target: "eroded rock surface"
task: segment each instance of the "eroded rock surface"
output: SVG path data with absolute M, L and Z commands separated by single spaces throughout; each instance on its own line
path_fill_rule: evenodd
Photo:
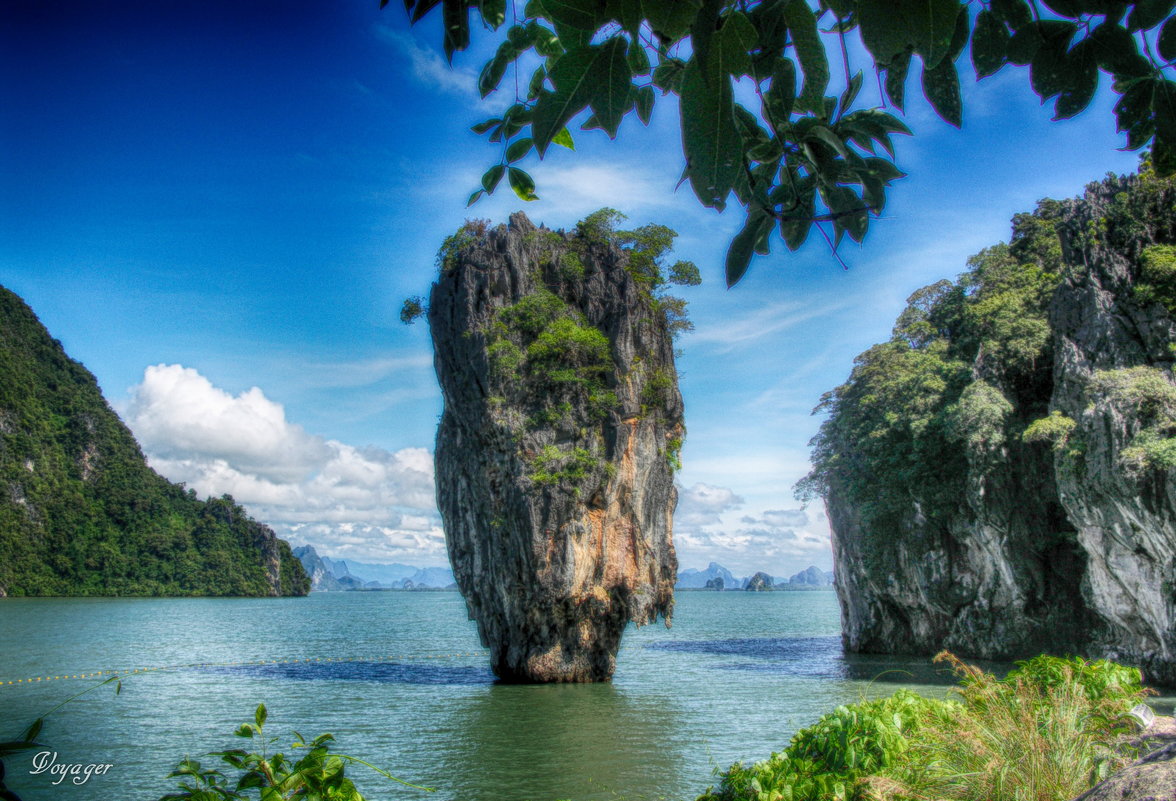
M 537 228 L 522 214 L 514 214 L 508 226 L 463 228 L 441 251 L 441 273 L 429 300 L 429 318 L 444 406 L 436 444 L 437 493 L 453 572 L 500 679 L 511 681 L 594 681 L 610 679 L 625 624 L 670 620 L 677 565 L 671 534 L 676 495 L 673 475 L 684 432 L 671 337 L 664 312 L 647 282 L 631 269 L 629 254 L 607 240 Z

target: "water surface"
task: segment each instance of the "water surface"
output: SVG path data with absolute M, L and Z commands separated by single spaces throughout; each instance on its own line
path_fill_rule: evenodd
M 714 782 L 713 771 L 737 760 L 759 760 L 786 745 L 792 733 L 838 704 L 893 692 L 896 681 L 941 694 L 944 675 L 928 661 L 842 655 L 836 599 L 832 592 L 679 592 L 673 627 L 651 626 L 627 631 L 611 685 L 524 686 L 496 684 L 458 593 L 353 592 L 284 599 L 8 599 L 0 603 L 0 740 L 14 738 L 30 720 L 98 679 L 61 679 L 8 685 L 13 680 L 115 669 L 170 668 L 126 675 L 118 697 L 105 686 L 50 716 L 40 739 L 56 750 L 62 763 L 111 763 L 110 771 L 80 786 L 52 785 L 48 776 L 29 776 L 30 756 L 8 761 L 8 783 L 27 801 L 152 801 L 171 789 L 165 774 L 184 755 L 196 756 L 245 742 L 230 735 L 264 701 L 278 749 L 288 748 L 294 729 L 310 737 L 326 731 L 335 733 L 340 751 L 366 759 L 407 780 L 437 789 L 431 795 L 398 787 L 358 766 L 352 771 L 367 797 L 478 801 L 646 799 L 692 799 Z

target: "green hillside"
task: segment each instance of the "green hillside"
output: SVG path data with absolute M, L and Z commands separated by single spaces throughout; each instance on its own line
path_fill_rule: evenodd
M 0 286 L 0 595 L 303 595 L 309 590 L 308 578 L 287 544 L 266 527 L 254 521 L 228 496 L 201 502 L 193 492 L 167 481 L 148 466 L 133 435 L 106 403 L 92 373 L 67 356 L 20 297 Z

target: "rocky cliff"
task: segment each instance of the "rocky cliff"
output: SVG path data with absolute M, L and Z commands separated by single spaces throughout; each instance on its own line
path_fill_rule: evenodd
M 69 357 L 17 295 L 0 286 L 0 596 L 39 595 L 305 595 L 310 583 L 290 547 L 267 527 L 250 519 L 229 497 L 200 501 L 193 493 L 162 478 L 149 467 L 131 433 L 105 401 L 93 375 Z
M 856 651 L 930 653 L 944 647 L 969 657 L 1007 659 L 1047 651 L 1110 657 L 1142 666 L 1149 680 L 1176 684 L 1176 384 L 1172 374 L 1176 345 L 1176 190 L 1145 167 L 1139 176 L 1107 178 L 1073 201 L 1043 201 L 1034 214 L 1016 215 L 1012 242 L 979 253 L 956 283 L 944 281 L 915 293 L 891 340 L 861 355 L 849 382 L 828 395 L 821 406 L 832 413 L 815 442 L 814 471 L 802 488 L 825 495 L 832 531 L 845 645 Z
M 523 214 L 513 214 L 507 227 L 471 223 L 449 239 L 439 255 L 440 276 L 432 290 L 428 313 L 444 407 L 436 444 L 437 492 L 453 571 L 499 678 L 509 681 L 596 681 L 610 678 L 625 624 L 670 620 L 677 564 L 671 534 L 676 495 L 673 478 L 684 431 L 671 334 L 679 306 L 663 296 L 660 259 L 674 234 L 650 225 L 622 237 L 612 230 L 612 218 L 597 213 L 568 234 L 535 227 Z

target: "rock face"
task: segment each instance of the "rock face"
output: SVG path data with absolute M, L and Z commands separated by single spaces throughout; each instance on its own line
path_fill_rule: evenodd
M 1076 799 L 1075 801 L 1170 801 L 1176 797 L 1176 744 L 1170 744 L 1151 753 L 1113 775 Z
M 306 595 L 310 582 L 287 544 L 265 526 L 253 520 L 228 496 L 201 501 L 193 492 L 167 481 L 150 468 L 130 431 L 105 401 L 93 375 L 65 353 L 19 296 L 0 286 L 0 597 L 46 595 Z
M 1038 260 L 1038 282 L 1060 272 L 1041 299 L 1041 331 L 1028 331 L 1036 322 L 1030 301 L 1007 302 L 1018 289 L 943 288 L 932 305 L 912 295 L 912 309 L 925 317 L 923 332 L 880 346 L 911 363 L 910 352 L 925 360 L 939 337 L 945 354 L 970 353 L 960 381 L 945 369 L 936 374 L 946 387 L 931 414 L 912 418 L 903 440 L 922 463 L 895 461 L 886 468 L 914 478 L 890 481 L 872 497 L 854 491 L 851 461 L 865 452 L 841 436 L 825 436 L 823 487 L 831 524 L 845 644 L 854 651 L 932 653 L 943 648 L 974 658 L 1013 659 L 1044 651 L 1112 658 L 1143 667 L 1147 681 L 1176 684 L 1176 383 L 1172 374 L 1176 339 L 1176 190 L 1147 173 L 1092 184 L 1081 199 L 1043 203 L 1036 215 L 1019 215 L 1009 263 Z M 1024 363 L 997 337 L 962 351 L 961 335 L 943 322 L 952 302 L 978 316 L 1004 302 L 1013 311 L 989 326 L 1003 325 L 1022 343 L 1041 339 Z M 863 408 L 848 385 L 838 390 L 842 410 Z M 933 449 L 923 446 L 942 419 L 943 440 Z M 1008 287 L 1031 273 L 1006 270 Z M 858 372 L 851 381 L 873 380 Z
M 657 300 L 630 263 L 632 255 L 604 238 L 537 229 L 523 214 L 514 214 L 508 225 L 490 229 L 470 224 L 449 241 L 440 254 L 441 274 L 431 293 L 428 312 L 444 406 L 436 443 L 437 491 L 452 569 L 498 676 L 505 681 L 594 681 L 610 679 L 624 626 L 670 619 L 677 564 L 670 531 L 676 499 L 673 474 L 684 431 L 671 336 Z
M 770 575 L 760 571 L 751 576 L 745 587 L 745 591 L 770 591 L 773 586 L 773 580 Z

